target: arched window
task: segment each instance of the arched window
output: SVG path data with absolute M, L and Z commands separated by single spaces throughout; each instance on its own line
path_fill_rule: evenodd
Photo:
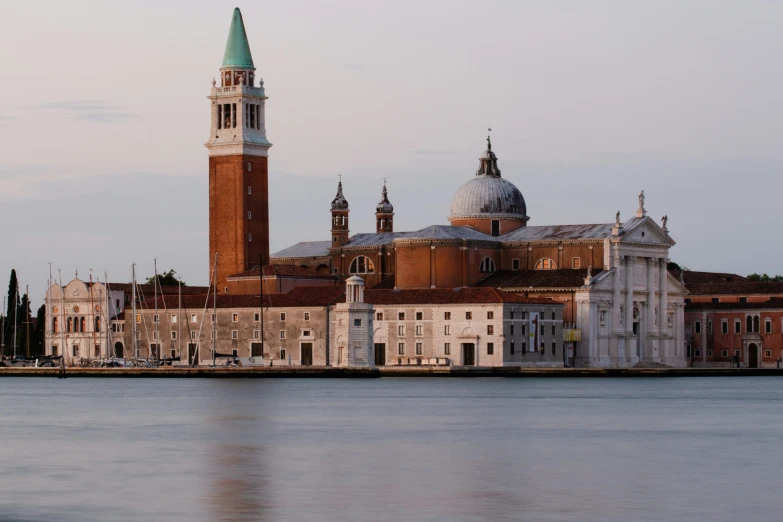
M 535 270 L 551 270 L 558 269 L 554 261 L 547 258 L 545 258 L 538 261 L 535 266 Z
M 52 321 L 52 332 L 56 334 L 57 332 L 58 334 L 58 322 L 57 317 L 54 317 Z
M 753 320 L 752 316 L 748 316 L 746 322 L 746 333 L 752 333 L 753 331 Z
M 754 333 L 759 333 L 760 329 L 760 321 L 759 316 L 755 316 L 753 320 L 754 322 Z
M 68 317 L 66 323 L 66 332 L 69 333 L 72 331 L 72 318 L 70 317 Z M 750 318 L 747 319 L 750 321 Z
M 96 332 L 100 332 L 101 330 L 101 320 L 100 316 L 96 316 L 95 319 L 95 327 L 94 331 Z
M 352 274 L 361 274 L 374 273 L 374 265 L 372 261 L 368 257 L 364 256 L 357 256 L 351 263 L 349 272 Z
M 493 272 L 496 270 L 494 260 L 488 257 L 481 260 L 480 266 L 480 272 Z
M 84 333 L 86 330 L 86 322 L 85 317 L 81 317 L 80 322 L 80 332 Z

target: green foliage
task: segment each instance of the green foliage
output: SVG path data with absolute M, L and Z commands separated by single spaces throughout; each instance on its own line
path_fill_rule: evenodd
M 667 265 L 667 269 L 670 270 L 682 270 L 682 269 L 679 264 L 675 263 L 677 262 L 669 261 Z
M 176 272 L 172 269 L 167 272 L 162 273 L 157 275 L 157 281 L 160 286 L 169 286 L 167 285 L 175 286 L 181 283 L 182 287 L 186 286 L 186 283 L 176 277 Z M 147 279 L 146 282 L 148 284 L 155 284 L 155 278 L 154 276 Z
M 38 309 L 35 324 L 35 342 L 31 344 L 31 355 L 43 355 L 45 350 L 46 315 L 46 305 L 42 304 Z
M 12 269 L 9 282 L 6 304 L 6 319 L 3 325 L 3 343 L 5 347 L 3 355 L 13 355 L 14 325 L 16 324 L 18 336 L 18 312 L 20 303 L 17 276 L 15 269 Z
M 35 335 L 28 295 L 24 294 L 21 299 L 17 311 L 18 318 L 16 341 L 16 355 L 27 355 L 32 352 Z M 13 346 L 11 352 L 13 354 Z
M 783 282 L 783 275 L 779 275 L 771 276 L 765 273 L 763 274 L 753 273 L 749 275 L 748 274 L 747 279 L 751 281 L 772 282 Z

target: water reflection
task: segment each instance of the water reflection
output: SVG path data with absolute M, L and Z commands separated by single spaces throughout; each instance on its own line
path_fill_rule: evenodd
M 266 509 L 271 499 L 268 487 L 268 472 L 264 458 L 265 449 L 257 446 L 234 444 L 223 444 L 217 443 L 207 457 L 207 488 L 205 498 L 211 513 L 211 520 L 232 521 L 254 521 L 269 520 Z

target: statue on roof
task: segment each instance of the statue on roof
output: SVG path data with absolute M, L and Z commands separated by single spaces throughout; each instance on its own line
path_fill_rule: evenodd
M 665 214 L 662 218 L 662 229 L 667 232 L 668 232 L 667 226 L 668 220 L 668 216 L 666 215 Z
M 620 222 L 620 211 L 618 210 L 616 214 L 616 217 L 615 226 L 620 227 L 621 223 Z
M 639 207 L 640 209 L 644 209 L 644 205 L 645 199 L 644 190 L 642 190 L 639 195 L 638 197 L 639 199 Z

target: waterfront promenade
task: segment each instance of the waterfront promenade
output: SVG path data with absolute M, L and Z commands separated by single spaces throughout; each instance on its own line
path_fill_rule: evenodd
M 433 367 L 423 366 L 360 368 L 345 368 L 316 366 L 298 367 L 202 367 L 193 368 L 183 367 L 140 368 L 92 368 L 68 367 L 64 372 L 65 377 L 95 377 L 99 378 L 124 377 L 155 378 L 369 378 L 392 377 L 559 377 L 678 377 L 731 376 L 783 376 L 783 369 L 771 368 L 527 368 L 505 367 L 486 368 L 466 367 Z M 0 376 L 40 376 L 61 377 L 63 373 L 59 368 L 10 368 L 0 368 Z

